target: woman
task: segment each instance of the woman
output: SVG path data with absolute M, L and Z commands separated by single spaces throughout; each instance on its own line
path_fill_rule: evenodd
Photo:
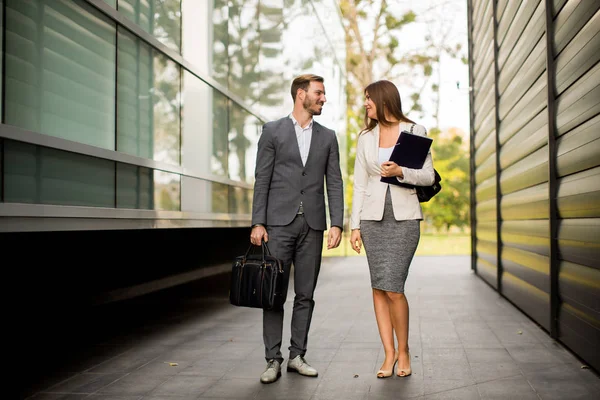
M 403 114 L 399 92 L 393 82 L 382 80 L 370 84 L 365 89 L 365 126 L 358 139 L 354 176 L 354 191 L 351 218 L 351 246 L 359 254 L 363 241 L 369 266 L 375 314 L 380 335 L 385 352 L 385 360 L 377 374 L 378 378 L 391 377 L 397 362 L 397 376 L 405 377 L 412 374 L 408 344 L 409 320 L 409 306 L 404 293 L 404 286 L 410 264 L 420 239 L 420 221 L 423 217 L 421 207 L 414 189 L 381 182 L 381 177 L 395 177 L 399 182 L 420 186 L 428 186 L 434 183 L 434 173 L 431 152 L 427 156 L 422 169 L 409 169 L 388 160 L 401 131 L 411 131 L 415 134 L 426 136 L 426 131 L 423 126 L 415 124 Z M 399 349 L 394 346 L 394 331 Z

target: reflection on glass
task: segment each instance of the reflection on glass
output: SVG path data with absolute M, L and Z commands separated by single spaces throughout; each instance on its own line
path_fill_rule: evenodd
M 6 202 L 83 206 L 115 207 L 115 162 L 63 151 L 9 140 L 4 140 L 4 147 L 5 168 L 4 175 L 4 198 Z
M 193 173 L 210 173 L 211 169 L 210 165 L 211 161 L 213 134 L 213 89 L 194 75 L 186 70 L 183 72 L 181 125 L 182 135 L 182 166 Z
M 118 11 L 127 18 L 134 22 L 147 32 L 154 36 L 163 43 L 173 49 L 179 51 L 181 44 L 181 0 L 118 0 Z
M 181 210 L 181 179 L 180 175 L 157 170 L 154 170 L 154 202 L 156 210 L 162 210 L 177 211 Z
M 228 202 L 229 204 L 229 186 L 224 184 L 213 182 L 208 182 L 208 184 L 211 188 L 212 198 L 211 203 L 211 207 L 209 211 L 215 213 L 228 213 L 229 209 Z
M 261 47 L 257 16 L 259 9 L 259 0 L 231 0 L 229 11 L 228 32 L 229 38 L 228 49 L 229 73 L 228 88 L 248 104 L 256 102 L 260 95 L 260 88 L 259 84 L 261 79 L 259 57 Z
M 118 63 L 118 92 L 117 151 L 172 164 L 180 164 L 180 66 L 154 50 L 138 38 L 128 33 L 123 29 L 119 29 L 118 46 L 119 50 Z
M 104 2 L 105 2 L 113 7 L 116 7 L 116 0 L 104 0 Z
M 213 142 L 211 168 L 211 172 L 217 175 L 223 176 L 227 176 L 228 172 L 228 106 L 229 102 L 228 98 L 216 90 L 213 90 L 213 123 L 212 128 Z
M 229 213 L 234 214 L 251 214 L 252 190 L 239 187 L 235 187 L 229 186 Z
M 228 50 L 229 37 L 228 30 L 229 10 L 228 6 L 229 0 L 214 0 L 214 4 L 211 21 L 213 29 L 213 53 L 212 58 L 213 78 L 227 88 L 228 75 L 229 71 Z
M 5 123 L 21 127 L 28 130 L 109 149 L 114 149 L 115 101 L 115 25 L 83 0 L 40 0 L 36 1 L 6 0 L 6 10 L 5 99 Z
M 291 78 L 284 73 L 289 65 L 284 57 L 283 52 L 285 46 L 293 47 L 300 53 L 304 51 L 294 42 L 283 43 L 283 35 L 287 25 L 285 20 L 282 0 L 261 1 L 259 10 L 260 44 L 259 56 L 260 70 L 260 94 L 257 99 L 260 105 L 262 114 L 271 119 L 276 119 L 280 118 L 291 109 L 291 97 L 289 93 Z
M 146 209 L 154 209 L 154 192 L 153 173 L 152 169 L 121 163 L 117 163 L 117 208 Z
M 230 128 L 228 137 L 229 147 L 228 166 L 229 164 L 229 179 L 236 180 L 252 183 L 254 176 L 254 168 L 256 157 L 257 145 L 261 130 L 260 124 L 258 120 L 236 104 L 232 104 L 229 119 L 229 126 Z

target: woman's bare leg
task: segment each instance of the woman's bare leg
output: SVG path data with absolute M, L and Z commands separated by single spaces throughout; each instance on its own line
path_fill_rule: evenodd
M 409 305 L 406 296 L 402 293 L 386 292 L 389 302 L 389 308 L 390 316 L 398 342 L 398 371 L 410 368 L 410 360 L 408 352 L 409 322 Z
M 385 352 L 385 359 L 381 369 L 383 371 L 388 371 L 392 370 L 394 365 L 396 356 L 393 327 L 391 315 L 390 302 L 387 292 L 377 289 L 373 289 L 373 296 L 374 308 L 380 336 Z

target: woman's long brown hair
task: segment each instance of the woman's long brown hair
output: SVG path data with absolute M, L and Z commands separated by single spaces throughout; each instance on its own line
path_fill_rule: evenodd
M 383 125 L 388 125 L 392 123 L 385 118 L 385 112 L 387 108 L 388 114 L 394 117 L 399 121 L 403 122 L 416 123 L 403 114 L 401 100 L 399 92 L 396 86 L 391 82 L 387 80 L 379 80 L 368 85 L 364 90 L 364 94 L 369 96 L 376 106 L 377 120 L 369 119 L 366 109 L 364 119 L 365 123 L 365 127 L 359 134 L 373 130 L 380 122 Z

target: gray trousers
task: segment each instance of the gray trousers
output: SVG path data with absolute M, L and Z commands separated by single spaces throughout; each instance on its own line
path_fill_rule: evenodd
M 268 247 L 272 254 L 282 260 L 284 271 L 284 282 L 283 293 L 287 295 L 291 266 L 294 265 L 294 301 L 291 325 L 291 337 L 289 351 L 289 358 L 293 359 L 298 355 L 304 356 L 307 349 L 307 340 L 315 302 L 313 298 L 321 263 L 323 240 L 323 231 L 314 230 L 309 227 L 303 215 L 298 215 L 288 226 L 267 226 L 269 238 Z M 281 351 L 284 311 L 263 311 L 263 336 L 266 360 L 275 359 L 282 363 L 283 359 Z

